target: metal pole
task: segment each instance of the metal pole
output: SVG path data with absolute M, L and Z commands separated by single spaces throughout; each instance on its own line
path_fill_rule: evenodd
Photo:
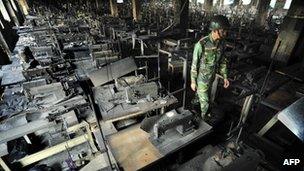
M 160 72 L 161 68 L 160 70 L 160 43 L 158 43 L 158 54 L 157 63 L 158 65 L 157 76 L 159 79 L 160 81 L 160 74 L 161 76 Z
M 20 24 L 17 17 L 15 12 L 13 8 L 12 9 L 12 4 L 8 1 L 10 0 L 5 0 L 2 2 L 5 2 L 5 5 L 10 16 L 14 22 L 16 26 L 20 26 Z
M 2 32 L 0 30 L 0 42 L 3 46 L 3 48 L 6 52 L 9 57 L 11 56 L 11 54 L 10 56 L 11 52 L 8 45 L 3 36 Z
M 244 125 L 244 123 L 245 123 L 250 109 L 253 101 L 253 95 L 254 97 L 253 93 L 252 95 L 246 97 L 242 110 L 241 116 L 240 119 L 238 126 L 240 126 L 241 127 L 236 140 L 236 144 L 237 144 L 241 135 Z
M 105 151 L 107 156 L 108 162 L 110 165 L 112 171 L 113 169 L 112 167 L 114 166 L 111 164 L 114 164 L 117 169 L 119 167 L 115 164 L 117 163 L 112 163 L 111 160 L 108 147 L 107 148 L 108 142 L 107 143 L 106 139 L 103 133 L 102 128 L 100 124 L 100 122 L 97 116 L 97 113 L 96 113 L 93 101 L 93 94 L 92 90 L 90 90 L 90 94 L 88 95 L 89 101 L 91 105 L 94 115 L 94 117 L 97 123 L 97 125 L 101 134 L 102 138 L 104 141 L 105 147 Z
M 188 74 L 187 75 L 188 67 L 188 52 L 186 52 L 186 57 L 183 62 L 183 77 L 184 81 L 183 90 L 184 88 L 183 93 L 183 109 L 186 110 L 186 103 L 187 93 L 186 95 L 187 90 Z
M 219 80 L 219 75 L 218 77 L 216 74 L 215 79 L 212 84 L 211 94 L 211 98 L 210 99 L 212 104 L 215 100 L 217 89 L 218 84 Z
M 0 165 L 4 171 L 11 171 L 11 170 L 3 160 L 0 156 Z

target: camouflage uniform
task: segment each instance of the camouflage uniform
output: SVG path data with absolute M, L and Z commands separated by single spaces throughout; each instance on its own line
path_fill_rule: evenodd
M 220 42 L 212 40 L 211 33 L 209 35 L 203 38 L 197 43 L 195 45 L 191 69 L 191 83 L 196 83 L 197 93 L 199 99 L 201 110 L 201 115 L 203 119 L 209 107 L 209 98 L 210 88 L 214 80 L 216 72 L 219 71 L 220 75 L 225 79 L 227 78 L 227 58 L 221 57 Z

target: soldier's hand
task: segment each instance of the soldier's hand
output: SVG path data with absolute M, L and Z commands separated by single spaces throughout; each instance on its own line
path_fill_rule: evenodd
M 191 89 L 194 91 L 196 91 L 196 83 L 191 83 Z
M 228 79 L 224 79 L 224 86 L 222 87 L 227 88 L 228 88 L 230 84 L 229 80 Z

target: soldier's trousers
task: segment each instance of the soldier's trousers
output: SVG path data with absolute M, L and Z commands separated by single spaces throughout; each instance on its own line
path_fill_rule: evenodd
M 209 105 L 209 98 L 210 90 L 209 92 L 210 86 L 210 85 L 206 83 L 198 82 L 197 85 L 197 94 L 200 105 L 201 113 L 201 117 L 204 118 L 207 112 Z

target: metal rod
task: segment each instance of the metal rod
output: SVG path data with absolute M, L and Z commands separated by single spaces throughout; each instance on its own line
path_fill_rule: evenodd
M 11 171 L 11 170 L 3 160 L 0 156 L 0 165 L 4 171 Z
M 91 93 L 93 93 L 90 89 L 90 94 L 88 95 L 89 101 L 91 104 L 92 109 L 94 114 L 95 119 L 97 123 L 97 125 L 101 134 L 103 141 L 104 139 L 105 146 L 105 150 L 109 164 L 110 164 L 111 170 L 113 170 L 112 167 L 113 167 L 112 164 L 111 159 L 109 153 L 109 151 L 107 147 L 107 142 L 103 133 L 99 120 L 97 116 L 97 114 L 95 110 L 95 108 L 93 104 L 93 99 L 92 101 L 93 94 Z M 120 168 L 116 165 L 116 164 L 115 162 L 114 164 L 117 170 L 118 169 Z
M 241 135 L 243 128 L 242 126 L 239 132 L 236 140 L 236 144 L 238 144 L 239 139 Z
M 148 80 L 148 82 L 158 80 L 161 78 L 159 77 L 154 77 L 156 78 L 152 78 Z
M 149 76 L 148 73 L 149 75 L 148 67 L 148 63 L 149 62 L 145 61 L 145 70 L 146 74 L 145 72 L 146 76 L 147 80 Z
M 211 98 L 210 99 L 212 104 L 215 100 L 217 90 L 218 82 L 219 82 L 219 78 L 217 74 L 216 73 L 215 79 L 212 84 L 211 94 Z
M 186 99 L 187 95 L 186 93 L 187 89 L 188 75 L 187 73 L 188 69 L 188 52 L 186 53 L 186 57 L 187 58 L 183 59 L 183 78 L 184 82 L 183 87 L 183 108 L 185 111 L 186 107 Z
M 171 95 L 172 95 L 182 92 L 186 89 L 184 88 L 180 88 L 182 89 L 179 89 L 173 92 L 168 93 Z
M 232 135 L 231 134 L 232 128 L 233 127 L 234 121 L 232 121 L 230 125 L 229 131 L 227 135 L 228 136 Z
M 264 90 L 267 84 L 270 73 L 275 59 L 276 59 L 277 53 L 282 41 L 280 40 L 277 47 L 275 52 L 273 56 L 272 55 L 272 59 L 266 75 L 261 88 L 259 94 L 260 92 L 260 96 L 262 96 L 264 94 Z
M 158 43 L 158 50 L 159 48 L 158 53 L 157 63 L 158 65 L 158 72 L 157 79 L 158 77 L 160 81 L 161 72 L 160 74 L 161 71 L 160 62 L 160 49 L 161 51 L 160 47 L 160 43 Z
M 61 143 L 57 145 L 44 150 L 38 152 L 27 156 L 19 160 L 19 162 L 23 165 L 21 166 L 26 166 L 36 162 L 44 159 L 50 156 L 52 156 L 65 150 L 67 145 L 71 148 L 79 145 L 87 141 L 88 137 L 88 134 L 85 134 L 80 136 L 65 142 Z

